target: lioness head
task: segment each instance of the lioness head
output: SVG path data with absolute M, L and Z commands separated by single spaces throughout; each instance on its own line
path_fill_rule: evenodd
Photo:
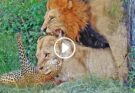
M 80 0 L 48 0 L 47 5 L 47 10 L 46 14 L 44 18 L 44 22 L 41 28 L 41 30 L 47 29 L 46 30 L 47 34 L 48 33 L 52 32 L 58 35 L 59 35 L 59 32 L 64 32 L 64 35 L 72 39 L 73 40 L 75 40 L 77 35 L 79 34 L 80 30 L 84 28 L 85 27 L 87 23 L 89 18 L 88 19 L 88 14 L 86 12 L 88 8 L 86 4 Z
M 56 56 L 53 47 L 54 49 L 55 40 L 56 42 L 56 37 L 52 36 L 44 36 L 44 37 L 38 40 L 37 43 L 37 47 L 36 56 L 38 60 L 37 67 L 39 73 L 46 74 L 50 74 L 54 75 L 52 74 L 57 74 L 60 70 L 62 66 L 62 59 L 61 59 Z

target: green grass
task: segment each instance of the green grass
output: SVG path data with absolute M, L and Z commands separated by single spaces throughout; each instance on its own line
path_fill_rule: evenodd
M 15 37 L 14 34 L 5 32 L 4 33 L 0 33 L 0 74 L 3 73 L 8 72 L 12 70 L 18 69 L 19 65 L 18 56 L 19 58 L 18 53 L 18 52 L 15 38 L 13 37 Z
M 133 93 L 126 88 L 128 87 L 125 87 L 119 83 L 115 81 L 111 80 L 103 80 L 99 78 L 93 77 L 86 76 L 86 77 L 79 79 L 75 81 L 63 83 L 63 84 L 56 86 L 55 86 L 50 83 L 43 86 L 36 86 L 25 88 L 19 88 L 4 86 L 1 85 L 0 88 L 0 93 Z
M 25 47 L 26 53 L 28 57 L 31 62 L 36 63 L 35 55 L 36 47 L 36 42 L 40 34 L 40 28 L 43 22 L 44 15 L 45 11 L 46 11 L 45 6 L 47 0 L 1 0 L 0 7 L 0 33 L 6 32 L 9 33 L 21 32 L 22 33 L 24 45 L 28 47 Z

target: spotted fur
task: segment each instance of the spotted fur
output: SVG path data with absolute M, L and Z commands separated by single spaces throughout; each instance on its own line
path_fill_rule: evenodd
M 36 67 L 35 67 L 30 63 L 25 54 L 24 49 L 22 42 L 21 36 L 18 32 L 17 36 L 17 40 L 19 51 L 19 58 L 21 66 L 20 70 L 12 71 L 13 72 L 6 73 L 0 76 L 0 83 L 5 84 L 13 85 L 22 86 L 27 86 L 33 84 L 43 84 L 48 81 L 53 79 L 57 74 L 58 73 L 55 73 L 59 71 L 53 71 L 55 72 L 52 71 L 50 75 L 50 73 L 48 74 L 49 73 L 45 74 L 41 74 L 36 71 Z M 59 70 L 58 68 L 55 70 Z

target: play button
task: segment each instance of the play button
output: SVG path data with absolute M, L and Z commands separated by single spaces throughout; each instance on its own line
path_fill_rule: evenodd
M 64 53 L 67 51 L 68 51 L 69 47 L 69 46 L 62 42 L 62 49 L 61 49 L 63 54 Z
M 75 46 L 74 42 L 69 38 L 65 37 L 61 37 L 63 38 L 59 38 L 55 43 L 54 48 L 55 53 L 58 57 L 63 59 L 67 59 L 73 56 L 74 54 L 76 49 Z

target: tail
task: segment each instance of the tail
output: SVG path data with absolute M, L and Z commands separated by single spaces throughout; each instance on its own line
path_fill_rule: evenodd
M 18 44 L 19 58 L 21 66 L 21 71 L 23 75 L 31 73 L 35 73 L 35 68 L 31 65 L 33 64 L 29 63 L 29 61 L 26 56 L 25 53 L 22 41 L 21 35 L 22 34 L 18 33 L 16 35 L 17 44 Z
M 25 53 L 22 41 L 21 34 L 19 33 L 16 34 L 16 39 L 18 46 L 19 56 L 19 60 L 21 64 L 21 66 L 22 66 L 26 67 L 24 66 L 28 64 L 28 60 L 25 54 Z

